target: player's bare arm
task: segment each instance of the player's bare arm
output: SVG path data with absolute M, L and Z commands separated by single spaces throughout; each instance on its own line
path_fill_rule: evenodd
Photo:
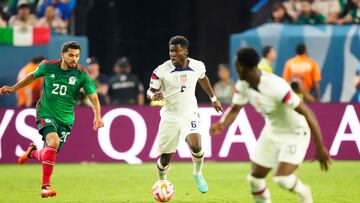
M 35 80 L 35 77 L 33 73 L 34 72 L 27 74 L 25 77 L 14 85 L 12 86 L 6 86 L 6 85 L 0 88 L 0 95 L 5 94 L 10 94 L 16 92 L 17 90 L 26 86 Z
M 319 124 L 314 114 L 311 109 L 310 109 L 302 102 L 300 102 L 299 106 L 295 109 L 298 113 L 302 114 L 305 118 L 310 127 L 312 136 L 316 145 L 316 153 L 313 159 L 314 160 L 319 160 L 321 169 L 327 171 L 329 168 L 329 164 L 331 163 L 331 159 L 327 149 L 326 148 L 323 143 L 322 136 Z
M 223 109 L 220 102 L 217 99 L 212 88 L 209 80 L 207 76 L 206 76 L 203 78 L 198 80 L 199 83 L 202 88 L 207 94 L 210 98 L 212 102 L 212 104 L 214 108 L 217 112 L 223 112 Z
M 147 95 L 148 99 L 156 101 L 159 101 L 164 99 L 163 93 L 160 90 L 160 89 L 149 88 L 147 91 Z
M 226 128 L 228 127 L 233 123 L 240 111 L 243 106 L 241 105 L 233 104 L 232 106 L 227 109 L 226 110 L 222 116 L 219 122 L 216 123 L 211 126 L 210 131 L 210 135 L 216 135 L 222 132 L 224 128 Z
M 101 117 L 101 110 L 100 103 L 98 99 L 98 97 L 96 93 L 95 93 L 93 94 L 88 95 L 88 97 L 90 100 L 91 101 L 94 114 L 94 117 L 93 130 L 97 130 L 99 128 L 105 127 Z

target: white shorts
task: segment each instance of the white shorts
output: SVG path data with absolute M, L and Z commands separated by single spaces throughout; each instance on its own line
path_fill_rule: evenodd
M 306 154 L 310 141 L 310 130 L 304 129 L 302 132 L 283 134 L 272 135 L 271 132 L 262 131 L 260 137 L 257 142 L 254 152 L 250 156 L 250 160 L 255 163 L 261 166 L 268 168 L 275 168 L 279 162 L 284 162 L 292 164 L 297 165 L 301 164 Z
M 186 139 L 187 135 L 195 133 L 201 134 L 201 128 L 200 119 L 198 115 L 196 115 L 189 118 L 183 119 L 179 118 L 174 121 L 163 117 L 161 119 L 156 139 L 157 145 L 157 150 L 159 155 L 166 153 L 172 153 L 176 152 L 179 144 L 180 138 L 184 140 Z

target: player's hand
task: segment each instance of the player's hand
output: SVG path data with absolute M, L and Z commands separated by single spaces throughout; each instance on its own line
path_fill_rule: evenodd
M 214 124 L 210 127 L 210 129 L 209 133 L 212 137 L 213 136 L 217 135 L 223 131 L 224 127 L 225 126 L 221 123 L 216 123 Z
M 218 113 L 221 112 L 223 113 L 224 111 L 222 107 L 220 102 L 218 100 L 214 102 L 212 102 L 212 105 L 214 108 Z
M 104 124 L 101 117 L 99 118 L 95 118 L 93 124 L 93 130 L 95 130 L 95 131 L 99 128 L 105 127 L 104 126 Z
M 321 170 L 328 171 L 329 167 L 329 166 L 332 162 L 331 158 L 327 149 L 325 148 L 327 147 L 321 146 L 323 147 L 318 147 L 316 148 L 316 152 L 312 160 L 310 161 L 318 160 L 320 163 Z
M 157 92 L 155 92 L 153 97 L 152 100 L 157 101 L 163 100 L 164 98 L 163 93 L 159 91 Z
M 0 88 L 0 95 L 6 94 L 10 94 L 14 92 L 14 89 L 10 86 L 4 86 Z

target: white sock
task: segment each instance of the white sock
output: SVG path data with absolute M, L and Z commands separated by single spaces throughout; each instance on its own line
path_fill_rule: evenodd
M 300 195 L 304 195 L 307 191 L 307 186 L 302 183 L 302 182 L 296 175 L 292 174 L 291 175 L 285 176 L 276 176 L 273 178 L 274 182 L 281 186 L 283 188 L 294 192 Z
M 193 174 L 196 175 L 201 175 L 202 173 L 202 168 L 204 160 L 204 153 L 201 149 L 201 151 L 197 153 L 193 153 L 192 151 L 193 168 Z
M 160 159 L 160 157 L 157 161 L 157 165 L 158 177 L 159 180 L 166 180 L 166 177 L 169 170 L 169 165 L 165 166 L 162 165 Z
M 249 174 L 247 177 L 247 178 L 250 188 L 252 194 L 256 203 L 271 203 L 270 194 L 270 192 L 266 185 L 266 182 L 264 178 L 256 178 Z

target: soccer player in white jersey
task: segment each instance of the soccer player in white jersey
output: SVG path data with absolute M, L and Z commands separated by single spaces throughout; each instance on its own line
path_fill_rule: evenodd
M 215 96 L 209 80 L 205 73 L 206 71 L 204 63 L 188 57 L 188 50 L 189 42 L 184 36 L 173 36 L 169 42 L 169 53 L 170 59 L 156 68 L 151 76 L 150 87 L 146 95 L 152 100 L 164 100 L 164 105 L 160 111 L 161 119 L 158 130 L 157 141 L 157 148 L 160 157 L 157 161 L 158 174 L 159 180 L 165 180 L 168 172 L 172 154 L 175 153 L 180 139 L 184 139 L 191 150 L 194 167 L 193 176 L 200 192 L 205 193 L 208 191 L 208 185 L 204 179 L 201 171 L 204 158 L 204 153 L 201 146 L 200 123 L 197 101 L 195 94 L 196 83 L 199 82 L 202 88 L 210 98 L 212 104 L 216 111 L 223 111 L 220 103 Z
M 319 125 L 315 116 L 311 110 L 305 105 L 291 89 L 285 80 L 273 74 L 261 71 L 257 67 L 259 57 L 255 50 L 251 48 L 242 48 L 237 53 L 235 64 L 240 79 L 236 85 L 236 92 L 233 98 L 233 103 L 231 107 L 226 110 L 219 122 L 213 125 L 210 130 L 210 135 L 216 135 L 226 128 L 234 121 L 243 105 L 250 103 L 260 113 L 265 117 L 265 125 L 257 142 L 254 152 L 249 156 L 252 163 L 252 171 L 247 177 L 255 202 L 260 203 L 260 202 L 271 203 L 270 193 L 266 186 L 265 177 L 274 168 L 274 176 L 273 181 L 281 187 L 287 190 L 297 193 L 300 198 L 300 202 L 304 202 L 308 203 L 312 202 L 312 194 L 309 186 L 303 184 L 302 182 L 294 173 L 304 159 L 312 134 L 316 147 L 316 153 L 314 158 L 320 162 L 321 169 L 327 170 L 331 161 L 329 154 L 322 141 L 322 137 Z

